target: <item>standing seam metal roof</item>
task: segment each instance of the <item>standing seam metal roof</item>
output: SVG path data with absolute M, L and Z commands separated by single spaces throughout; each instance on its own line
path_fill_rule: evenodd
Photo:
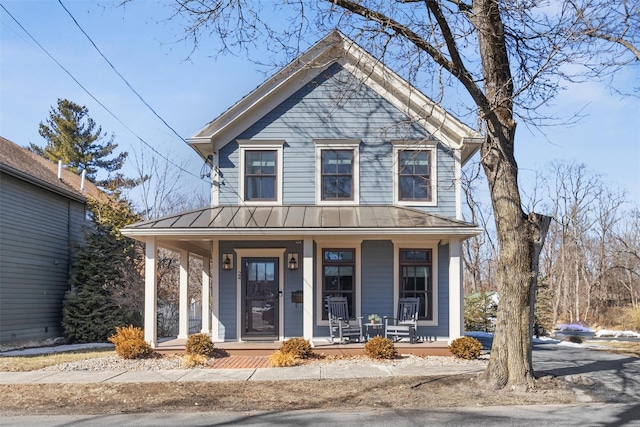
M 327 228 L 331 229 L 346 228 L 352 229 L 365 228 L 391 229 L 398 228 L 476 228 L 477 225 L 409 208 L 385 205 L 365 206 L 333 206 L 292 205 L 288 206 L 230 206 L 208 207 L 180 213 L 153 220 L 128 225 L 123 230 L 149 231 L 175 229 L 256 229 L 318 229 Z

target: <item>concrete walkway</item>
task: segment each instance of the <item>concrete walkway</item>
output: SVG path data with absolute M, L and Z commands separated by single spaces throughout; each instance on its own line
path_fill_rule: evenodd
M 262 369 L 258 368 L 242 369 L 204 369 L 148 370 L 129 371 L 125 370 L 95 371 L 40 371 L 18 372 L 0 372 L 0 384 L 74 384 L 107 383 L 181 382 L 244 381 L 316 380 L 382 377 L 456 375 L 458 374 L 480 372 L 485 368 L 481 365 L 464 365 L 460 364 L 436 366 L 399 366 L 370 363 L 365 362 L 361 364 L 341 364 L 305 365 L 293 367 Z

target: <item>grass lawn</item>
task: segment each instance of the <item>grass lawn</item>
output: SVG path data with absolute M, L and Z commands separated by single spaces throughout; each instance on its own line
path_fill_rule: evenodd
M 106 349 L 101 349 L 81 350 L 70 352 L 56 353 L 43 355 L 23 356 L 0 357 L 0 372 L 22 372 L 35 370 L 49 366 L 81 360 L 116 355 L 115 350 L 108 348 Z

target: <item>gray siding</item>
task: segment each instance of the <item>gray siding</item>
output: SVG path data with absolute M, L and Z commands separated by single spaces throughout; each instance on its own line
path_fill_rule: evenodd
M 362 242 L 362 252 L 361 311 L 363 318 L 363 322 L 368 321 L 369 314 L 377 314 L 381 317 L 386 316 L 393 316 L 393 307 L 391 302 L 393 301 L 393 245 L 391 241 L 378 241 L 372 240 Z
M 283 184 L 283 204 L 315 204 L 315 148 L 314 139 L 361 139 L 360 152 L 360 204 L 393 204 L 392 174 L 393 163 L 391 140 L 406 138 L 422 138 L 428 136 L 424 130 L 413 124 L 407 124 L 407 118 L 397 109 L 368 87 L 359 85 L 347 92 L 349 74 L 335 63 L 316 79 L 305 86 L 242 133 L 237 139 L 282 139 L 286 141 L 283 154 L 284 169 Z M 447 216 L 455 216 L 455 195 L 453 191 L 453 156 L 439 144 L 438 155 L 438 205 L 424 210 Z M 221 189 L 220 204 L 237 204 L 238 168 L 239 164 L 237 144 L 233 141 L 220 151 L 219 166 L 222 172 L 224 184 Z
M 3 173 L 0 179 L 0 340 L 3 344 L 20 341 L 39 340 L 61 336 L 61 314 L 62 302 L 69 285 L 70 255 L 72 242 L 80 236 L 81 225 L 84 220 L 84 207 L 81 203 L 73 201 Z

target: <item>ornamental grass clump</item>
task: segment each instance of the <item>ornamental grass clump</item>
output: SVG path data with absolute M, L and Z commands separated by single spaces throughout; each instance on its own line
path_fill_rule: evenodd
M 190 335 L 186 343 L 185 350 L 186 354 L 192 356 L 202 356 L 208 358 L 213 356 L 214 350 L 214 345 L 210 338 L 207 334 L 194 334 Z
M 364 347 L 364 354 L 368 357 L 374 359 L 393 359 L 398 357 L 398 353 L 393 342 L 389 339 L 381 336 L 375 336 L 366 343 Z
M 127 327 L 116 327 L 116 333 L 108 338 L 109 341 L 115 345 L 116 354 L 125 359 L 137 359 L 149 357 L 153 352 L 151 347 L 144 339 L 144 334 L 142 329 L 131 325 Z
M 449 346 L 449 350 L 455 357 L 469 360 L 476 359 L 480 356 L 482 348 L 481 342 L 474 338 L 465 336 L 453 340 Z
M 301 359 L 307 359 L 313 356 L 313 352 L 309 341 L 302 338 L 290 338 L 282 343 L 279 351 L 285 354 L 292 354 Z
M 301 359 L 297 355 L 293 353 L 285 353 L 279 350 L 269 356 L 269 367 L 287 367 L 296 366 L 300 363 Z

